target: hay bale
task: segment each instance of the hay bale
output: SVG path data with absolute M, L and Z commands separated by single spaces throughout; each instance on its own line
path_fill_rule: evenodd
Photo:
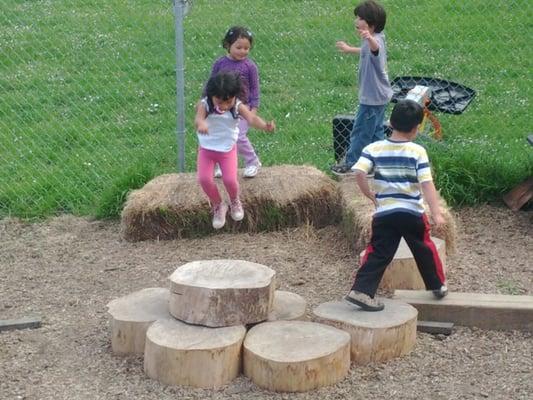
M 337 183 L 322 172 L 311 166 L 288 166 L 264 167 L 259 175 L 253 179 L 244 180 L 240 178 L 241 196 L 245 211 L 245 217 L 243 221 L 236 223 L 228 215 L 227 224 L 222 231 L 239 232 L 249 232 L 270 231 L 305 224 L 321 227 L 339 222 L 341 218 L 341 202 Z M 195 173 L 165 174 L 153 179 L 142 188 L 133 192 L 129 195 L 122 214 L 122 234 L 127 240 L 134 241 L 153 239 L 170 239 L 199 236 L 214 233 L 211 223 L 211 214 L 208 200 L 197 182 Z M 216 180 L 221 194 L 225 197 L 225 190 L 220 179 Z
M 358 254 L 365 248 L 369 241 L 371 236 L 371 227 L 372 217 L 375 209 L 371 201 L 364 196 L 360 191 L 358 187 L 354 175 L 343 177 L 340 181 L 340 189 L 343 207 L 343 212 L 341 225 L 354 251 Z M 444 226 L 438 230 L 432 230 L 431 234 L 436 237 L 445 241 L 446 247 L 446 254 L 450 255 L 455 253 L 457 236 L 457 231 L 455 219 L 451 211 L 438 192 L 437 196 L 445 221 Z M 424 203 L 427 215 L 431 216 L 428 204 Z

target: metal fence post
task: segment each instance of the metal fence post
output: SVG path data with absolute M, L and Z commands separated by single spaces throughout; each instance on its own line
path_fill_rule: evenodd
M 178 172 L 184 172 L 185 170 L 184 148 L 185 144 L 185 106 L 184 83 L 184 55 L 183 20 L 185 15 L 186 7 L 185 0 L 174 0 L 175 30 L 176 64 L 176 73 L 177 113 L 177 122 L 176 135 L 178 156 L 177 159 L 177 164 Z

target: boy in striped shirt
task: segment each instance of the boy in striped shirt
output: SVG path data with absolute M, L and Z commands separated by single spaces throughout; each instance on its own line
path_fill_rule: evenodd
M 365 252 L 351 290 L 345 299 L 367 311 L 381 311 L 384 307 L 383 303 L 374 298 L 385 269 L 391 262 L 403 236 L 411 250 L 427 289 L 432 290 L 437 299 L 446 296 L 447 290 L 443 267 L 435 246 L 430 237 L 430 228 L 427 216 L 424 212 L 423 199 L 428 203 L 435 227 L 441 227 L 444 221 L 438 202 L 436 189 L 433 183 L 428 157 L 424 148 L 413 142 L 417 134 L 418 127 L 423 118 L 423 110 L 419 104 L 410 100 L 404 100 L 397 103 L 392 112 L 390 120 L 393 132 L 389 138 L 370 144 L 364 148 L 360 158 L 352 168 L 356 173 L 356 180 L 361 192 L 373 202 L 376 208 L 373 218 L 371 240 Z M 367 174 L 374 173 L 374 182 L 372 190 L 368 183 Z

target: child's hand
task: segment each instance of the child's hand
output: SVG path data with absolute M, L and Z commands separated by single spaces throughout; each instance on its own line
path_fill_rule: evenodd
M 342 41 L 337 41 L 336 44 L 337 49 L 342 52 L 344 53 L 349 52 L 349 50 L 352 48 L 346 42 Z
M 201 134 L 208 134 L 208 125 L 206 121 L 199 121 L 197 125 L 197 132 Z
M 265 131 L 270 132 L 271 132 L 275 131 L 276 127 L 276 126 L 274 121 L 268 121 L 270 122 L 266 122 L 265 129 Z
M 446 222 L 444 218 L 440 212 L 432 215 L 432 219 L 433 221 L 434 227 L 436 230 L 440 230 L 444 225 Z
M 366 40 L 368 40 L 371 36 L 371 34 L 368 29 L 358 29 L 358 34 L 359 32 L 360 37 Z

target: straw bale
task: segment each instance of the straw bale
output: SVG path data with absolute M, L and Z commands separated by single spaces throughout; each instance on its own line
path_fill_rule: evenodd
M 371 236 L 371 225 L 374 208 L 373 203 L 361 193 L 358 187 L 354 175 L 340 178 L 340 190 L 342 198 L 343 212 L 341 225 L 354 251 L 358 254 L 365 248 L 369 241 Z M 432 229 L 432 236 L 436 237 L 445 241 L 446 245 L 446 254 L 450 255 L 455 253 L 457 237 L 457 231 L 455 219 L 452 212 L 448 207 L 444 199 L 437 193 L 438 200 L 445 220 L 444 226 L 438 230 Z M 424 204 L 428 216 L 431 217 L 431 213 L 427 204 Z
M 228 232 L 252 232 L 278 230 L 288 227 L 309 224 L 319 228 L 327 225 L 339 223 L 341 216 L 341 202 L 337 183 L 322 172 L 312 166 L 301 166 L 284 165 L 262 168 L 261 173 L 253 179 L 240 179 L 241 197 L 245 212 L 245 219 L 240 222 L 232 221 L 228 212 L 227 225 L 221 231 Z M 142 188 L 130 193 L 122 213 L 122 233 L 127 240 L 134 241 L 153 239 L 169 239 L 199 236 L 215 232 L 211 225 L 211 214 L 209 202 L 196 180 L 196 173 L 164 174 L 153 179 Z M 221 179 L 215 179 L 221 195 L 226 196 Z

